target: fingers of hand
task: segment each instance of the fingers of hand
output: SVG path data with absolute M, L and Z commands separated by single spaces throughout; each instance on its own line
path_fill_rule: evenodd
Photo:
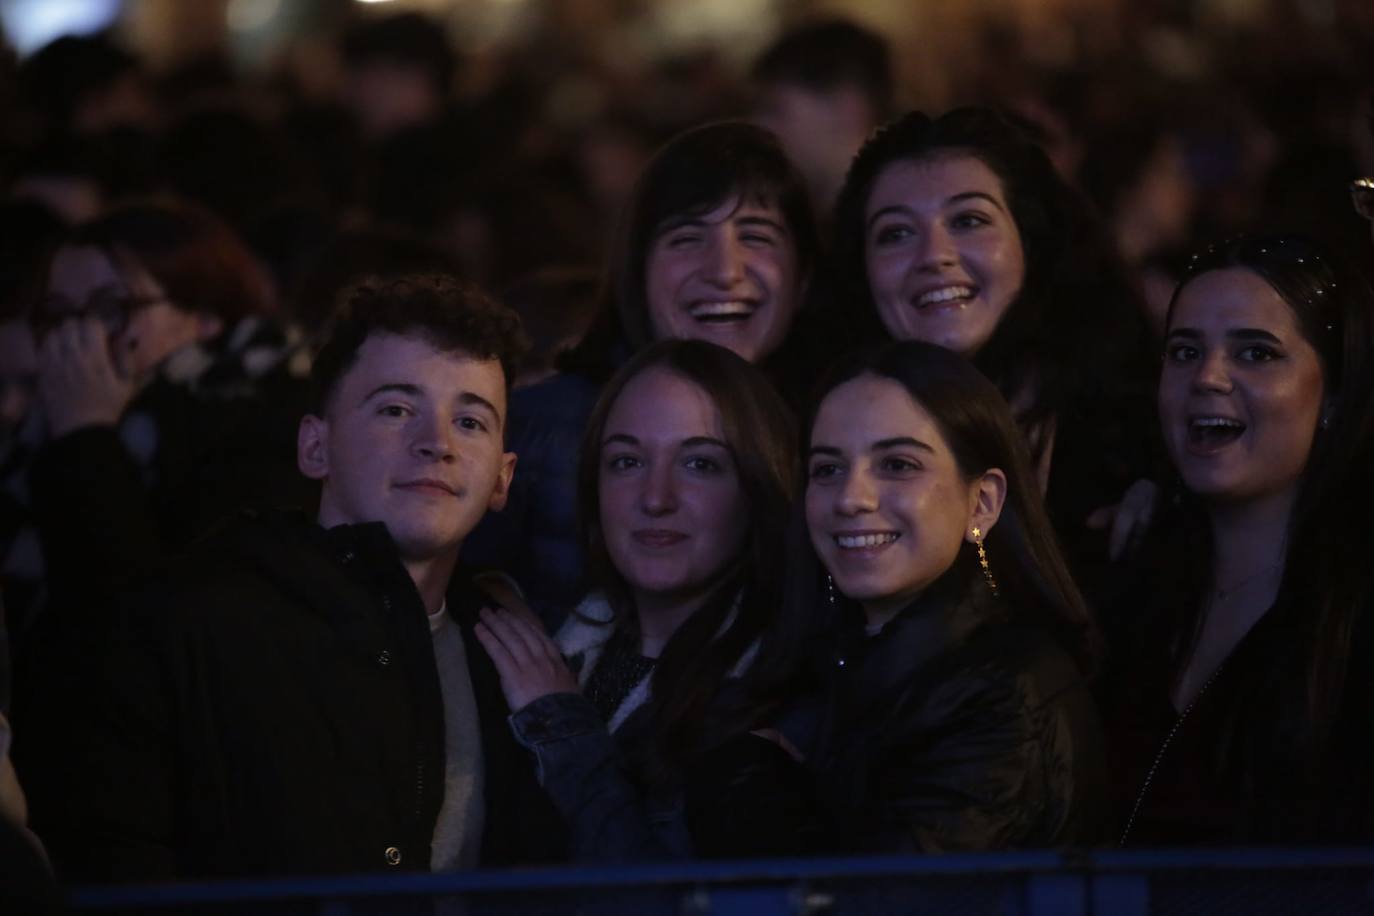
M 475 634 L 493 662 L 500 677 L 504 680 L 517 672 L 519 667 L 509 651 L 499 637 L 490 630 L 485 621 L 479 620 L 474 629 Z

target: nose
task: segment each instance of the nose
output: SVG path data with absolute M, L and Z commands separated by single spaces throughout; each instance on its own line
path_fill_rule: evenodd
M 936 221 L 927 227 L 921 238 L 921 246 L 919 252 L 919 265 L 923 270 L 936 271 L 954 265 L 957 261 L 957 250 L 952 236 L 942 222 Z
M 836 512 L 840 515 L 849 517 L 876 510 L 878 501 L 876 488 L 872 484 L 872 480 L 866 472 L 860 469 L 854 469 L 847 474 L 841 486 L 835 505 Z
M 660 462 L 650 466 L 642 479 L 641 504 L 645 514 L 655 518 L 673 513 L 679 507 L 675 481 L 671 466 Z
M 1226 354 L 1221 348 L 1214 348 L 1205 352 L 1196 365 L 1192 381 L 1194 389 L 1203 392 L 1229 392 L 1232 386 Z
M 449 418 L 435 414 L 422 414 L 416 418 L 415 434 L 412 443 L 412 451 L 418 457 L 426 461 L 435 461 L 450 463 L 456 460 L 456 453 L 453 442 L 454 431 Z
M 744 276 L 744 252 L 739 241 L 733 238 L 720 238 L 710 246 L 706 254 L 707 261 L 704 267 L 704 272 L 709 281 L 720 288 L 727 288 L 734 285 Z

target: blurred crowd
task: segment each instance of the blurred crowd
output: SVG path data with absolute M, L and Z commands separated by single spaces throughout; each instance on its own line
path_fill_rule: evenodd
M 1359 517 L 1358 460 L 1374 444 L 1364 423 L 1374 207 L 1374 146 L 1373 26 L 1315 32 L 1296 15 L 1167 47 L 1143 42 L 1054 65 L 994 28 L 979 36 L 979 70 L 923 114 L 884 34 L 838 17 L 797 22 L 738 72 L 705 52 L 630 74 L 543 34 L 472 73 L 439 23 L 404 13 L 358 18 L 337 35 L 339 78 L 332 97 L 282 71 L 247 76 L 212 58 L 156 72 L 111 36 L 61 38 L 8 68 L 0 104 L 0 586 L 4 587 L 0 711 L 14 725 L 14 766 L 0 770 L 0 805 L 32 870 L 82 880 L 349 870 L 400 864 L 404 842 L 365 853 L 268 812 L 292 769 L 221 745 L 224 710 L 251 708 L 214 648 L 232 645 L 273 684 L 295 683 L 228 619 L 245 577 L 216 578 L 238 561 L 287 583 L 321 551 L 371 557 L 367 539 L 326 548 L 263 515 L 226 545 L 212 538 L 237 511 L 292 506 L 325 528 L 391 520 L 347 488 L 338 450 L 371 448 L 312 427 L 372 364 L 425 366 L 446 348 L 498 363 L 494 377 L 464 390 L 487 406 L 516 468 L 493 465 L 487 499 L 445 545 L 444 582 L 430 589 L 389 522 L 433 631 L 438 680 L 396 695 L 431 718 L 446 767 L 427 790 L 421 867 L 600 858 L 1010 847 L 1124 842 L 1369 841 L 1366 706 L 1357 701 L 1367 586 L 1341 570 L 1360 539 L 1355 521 L 1321 521 L 1339 505 Z M 908 557 L 915 578 L 873 585 L 848 553 L 885 547 L 885 528 L 819 536 L 829 517 L 861 517 L 846 475 L 892 423 L 966 489 L 954 503 L 902 502 L 913 517 L 959 518 L 946 555 Z M 1253 415 L 1199 407 L 1231 300 L 1271 305 L 1241 329 L 1275 348 L 1239 364 L 1312 354 L 1313 378 L 1214 383 Z M 653 482 L 614 502 L 661 439 L 706 448 L 687 469 L 704 479 L 730 464 L 745 494 L 693 496 Z M 1194 466 L 1251 431 L 1284 499 L 1267 502 Z M 658 591 L 635 551 L 673 548 L 671 526 L 635 527 L 682 513 L 714 550 Z M 145 641 L 146 613 L 112 633 L 100 618 L 195 600 L 215 625 Z M 325 727 L 339 768 L 294 815 L 321 815 L 367 755 Z M 272 826 L 258 859 L 236 848 L 235 789 L 256 793 Z M 451 769 L 481 717 L 486 826 Z M 1205 732 L 1178 739 L 1194 769 L 1160 767 L 1181 723 L 1226 667 Z M 72 709 L 134 720 L 138 755 L 121 759 L 98 727 Z M 544 849 L 492 834 L 515 811 L 549 826 Z M 259 619 L 331 679 L 309 629 Z M 193 580 L 129 604 L 173 565 L 219 587 L 203 601 Z M 1188 36 L 1185 16 L 1127 22 L 1126 34 Z M 1298 757 L 1249 767 L 1280 722 Z M 487 705 L 505 702 L 518 745 L 496 750 Z M 456 569 L 501 569 L 498 584 L 458 592 Z M 383 730 L 385 710 L 355 713 L 376 741 L 415 737 Z M 304 699 L 272 720 L 287 732 L 318 712 Z M 906 468 L 874 463 L 873 506 Z M 1037 612 L 1018 622 L 987 604 L 996 595 Z M 443 610 L 460 617 L 464 639 L 443 649 Z M 184 564 L 210 537 L 222 565 Z M 492 315 L 498 301 L 519 315 L 520 334 Z M 910 611 L 938 601 L 940 629 Z M 119 778 L 136 800 L 107 804 Z M 627 781 L 605 775 L 620 754 Z

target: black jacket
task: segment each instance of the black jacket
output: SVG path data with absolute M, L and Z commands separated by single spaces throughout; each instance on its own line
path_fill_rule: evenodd
M 42 543 L 51 603 L 58 613 L 83 613 L 115 591 L 133 586 L 159 571 L 166 560 L 243 508 L 313 510 L 318 498 L 318 484 L 303 477 L 296 468 L 295 439 L 300 416 L 305 412 L 305 385 L 291 377 L 264 379 L 256 396 L 214 398 L 159 377 L 140 393 L 119 426 L 87 426 L 49 442 L 34 456 L 30 477 L 32 517 Z M 143 437 L 153 453 L 139 459 L 127 442 Z
M 842 852 L 965 851 L 1090 844 L 1100 839 L 1100 826 L 1106 814 L 1105 769 L 1100 724 L 1085 680 L 1072 659 L 1048 632 L 1031 623 L 1014 621 L 1001 600 L 977 586 L 974 600 L 949 601 L 935 588 L 894 618 L 876 636 L 866 637 L 857 621 L 824 654 L 829 671 L 813 765 Z
M 35 806 L 37 823 L 68 880 L 144 880 L 183 877 L 329 873 L 429 868 L 431 840 L 443 793 L 444 740 L 441 692 L 424 607 L 382 524 L 321 529 L 299 518 L 245 517 L 212 539 L 168 581 L 160 582 L 112 620 L 107 639 L 77 648 L 95 662 L 82 703 L 63 724 L 69 745 L 53 795 Z M 481 718 L 486 783 L 483 858 L 489 865 L 558 857 L 557 819 L 540 795 L 526 756 L 510 737 L 497 675 L 471 630 L 483 597 L 461 571 L 453 577 L 447 608 L 461 626 Z

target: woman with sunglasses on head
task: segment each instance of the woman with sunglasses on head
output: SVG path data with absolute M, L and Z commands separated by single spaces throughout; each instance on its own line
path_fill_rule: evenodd
M 1106 691 L 1123 843 L 1131 845 L 1350 842 L 1374 840 L 1374 760 L 1370 748 L 1374 687 L 1367 668 L 1372 645 L 1365 619 L 1371 593 L 1363 530 L 1373 506 L 1367 476 L 1374 434 L 1374 293 L 1308 239 L 1278 236 L 1231 240 L 1196 256 L 1170 304 L 1158 396 L 1164 439 L 1181 486 L 1172 513 L 1157 524 L 1161 542 L 1148 552 L 1148 608 L 1124 615 Z
M 835 278 L 840 293 L 831 301 L 848 305 L 834 316 L 862 340 L 922 340 L 959 352 L 992 379 L 1013 409 L 1026 441 L 1056 529 L 1080 572 L 1105 573 L 1108 555 L 1119 556 L 1152 508 L 1152 419 L 1146 380 L 1149 376 L 1143 311 L 1106 233 L 1083 196 L 1067 185 L 1028 132 L 991 110 L 965 107 L 934 118 L 914 111 L 882 127 L 856 155 L 835 208 Z M 1104 527 L 1120 502 L 1108 544 L 1089 527 Z
M 1096 662 L 1097 631 L 1055 542 L 1011 411 L 993 386 L 958 354 L 912 340 L 887 345 L 844 363 L 825 385 L 809 431 L 804 529 L 795 539 L 780 633 L 791 641 L 760 665 L 759 682 L 812 693 L 779 718 L 780 731 L 802 752 L 817 781 L 838 852 L 983 850 L 1091 843 L 1106 812 L 1100 727 L 1086 681 Z
M 637 354 L 611 379 L 592 413 L 579 464 L 579 501 L 594 590 L 551 640 L 530 616 L 506 610 L 486 611 L 476 632 L 500 671 L 517 737 L 538 757 L 541 782 L 570 824 L 575 858 L 617 861 L 692 855 L 799 853 L 806 838 L 803 795 L 785 781 L 792 765 L 775 745 L 746 736 L 761 713 L 740 686 L 775 618 L 783 569 L 783 534 L 796 479 L 790 414 L 760 371 L 726 349 L 700 341 L 663 341 Z M 747 824 L 730 819 L 731 800 L 743 793 L 770 815 Z
M 41 337 L 38 391 L 48 440 L 33 462 L 32 502 L 43 540 L 54 602 L 79 603 L 129 582 L 228 513 L 259 502 L 308 502 L 292 460 L 298 384 L 288 368 L 288 342 L 271 320 L 272 301 L 268 278 L 245 247 L 218 218 L 190 203 L 165 199 L 125 204 L 76 229 L 51 257 L 45 292 L 31 317 Z
M 819 246 L 805 186 L 773 134 L 754 125 L 729 121 L 709 124 L 681 133 L 658 151 L 636 183 L 610 252 L 603 302 L 584 340 L 560 359 L 560 375 L 513 394 L 508 443 L 522 458 L 506 510 L 485 520 L 467 546 L 467 559 L 504 568 L 522 582 L 531 601 L 549 623 L 558 623 L 586 591 L 585 560 L 576 540 L 576 450 L 601 387 L 624 360 L 656 340 L 693 339 L 715 343 L 762 367 L 783 392 L 803 388 L 797 381 L 807 369 L 797 355 L 796 327 Z

